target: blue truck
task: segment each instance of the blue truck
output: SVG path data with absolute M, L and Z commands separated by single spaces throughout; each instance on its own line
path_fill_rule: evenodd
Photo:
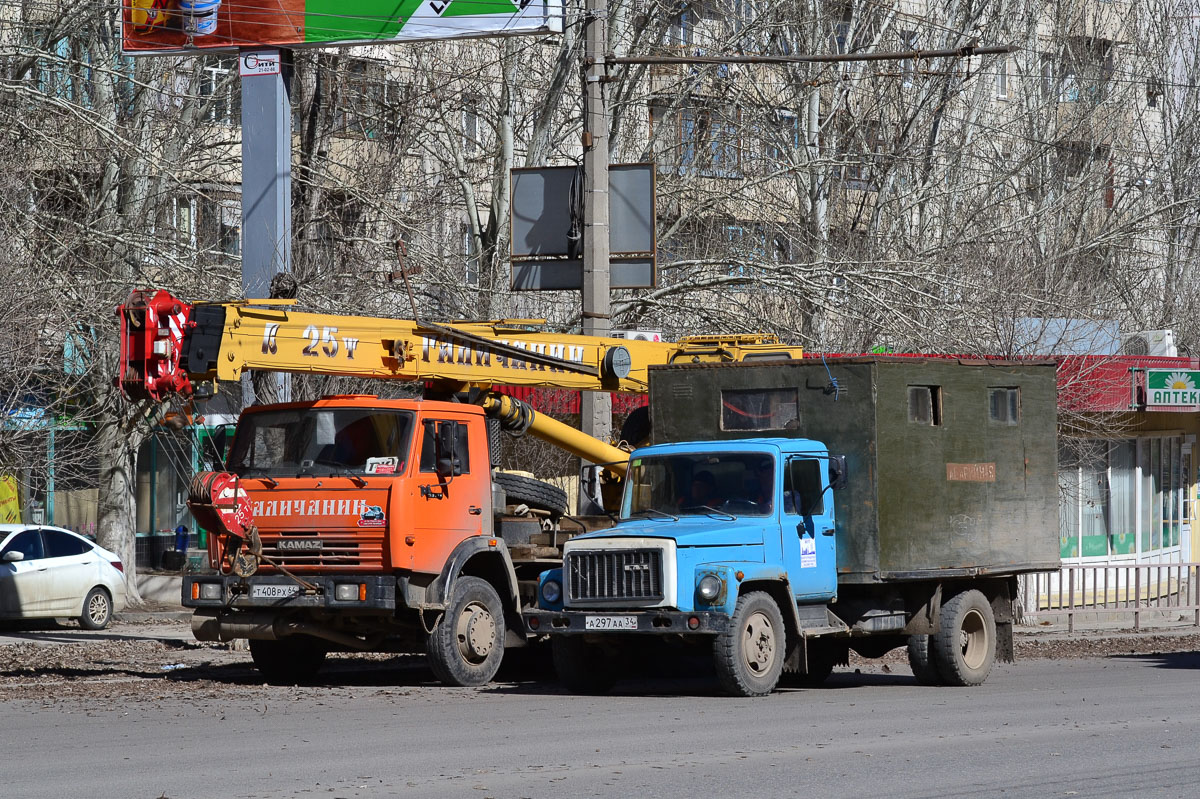
M 621 677 L 623 656 L 649 635 L 709 651 L 721 686 L 735 696 L 770 694 L 782 680 L 817 685 L 852 652 L 871 658 L 905 646 L 914 675 L 922 684 L 968 686 L 983 683 L 997 659 L 1012 660 L 1013 603 L 1020 574 L 1059 568 L 1054 367 L 1046 363 L 872 357 L 750 365 L 674 365 L 651 370 L 651 444 L 632 451 L 616 526 L 567 540 L 562 566 L 540 574 L 537 608 L 523 614 L 529 632 L 550 638 L 558 677 L 572 692 L 605 692 Z

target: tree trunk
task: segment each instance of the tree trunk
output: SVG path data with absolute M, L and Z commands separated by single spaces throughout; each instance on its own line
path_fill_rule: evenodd
M 97 519 L 97 541 L 99 545 L 117 554 L 121 559 L 127 580 L 128 602 L 139 605 L 142 601 L 137 585 L 136 542 L 136 507 L 135 503 L 137 443 L 119 425 L 108 421 L 98 432 L 100 483 Z

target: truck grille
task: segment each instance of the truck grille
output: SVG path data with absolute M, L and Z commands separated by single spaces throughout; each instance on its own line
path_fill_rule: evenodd
M 658 601 L 663 600 L 662 551 L 658 549 L 640 549 L 636 550 L 606 550 L 570 552 L 565 563 L 568 602 L 607 601 Z
M 263 535 L 263 554 L 275 563 L 297 573 L 313 573 L 331 569 L 346 571 L 380 570 L 383 566 L 383 552 L 382 541 L 379 537 L 368 538 L 364 536 L 354 538 L 317 536 L 305 536 L 302 540 L 309 541 L 320 539 L 321 548 L 309 550 L 279 547 L 280 537 Z M 275 570 L 270 562 L 264 562 L 259 569 L 264 573 L 271 573 Z

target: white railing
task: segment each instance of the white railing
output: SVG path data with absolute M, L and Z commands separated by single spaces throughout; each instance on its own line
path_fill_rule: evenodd
M 1021 580 L 1019 596 L 1024 622 L 1036 621 L 1039 616 L 1067 616 L 1069 631 L 1073 630 L 1076 613 L 1103 614 L 1132 614 L 1134 629 L 1140 629 L 1142 612 L 1192 612 L 1193 624 L 1200 627 L 1200 563 L 1177 563 L 1107 564 L 1065 564 L 1060 571 L 1025 575 Z

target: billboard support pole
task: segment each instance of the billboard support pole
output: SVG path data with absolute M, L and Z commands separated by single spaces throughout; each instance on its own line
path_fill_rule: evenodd
M 291 164 L 292 160 L 290 87 L 292 74 L 292 54 L 290 50 L 242 49 L 238 58 L 241 77 L 242 188 L 241 217 L 242 288 L 245 298 L 268 298 L 275 275 L 292 271 L 291 190 Z M 287 401 L 290 397 L 290 378 L 282 374 L 276 376 L 274 395 L 267 401 Z M 243 380 L 244 388 L 250 388 L 250 381 Z
M 583 227 L 581 328 L 585 335 L 606 336 L 610 329 L 609 216 L 609 126 L 605 98 L 607 30 L 607 0 L 586 0 L 587 26 L 584 56 L 585 107 L 583 139 L 584 155 Z M 607 441 L 612 433 L 611 398 L 609 393 L 583 391 L 581 395 L 581 428 L 586 434 Z M 588 513 L 584 496 L 598 496 L 598 486 L 592 485 L 581 493 L 579 513 Z M 598 470 L 591 470 L 593 480 L 598 479 Z

